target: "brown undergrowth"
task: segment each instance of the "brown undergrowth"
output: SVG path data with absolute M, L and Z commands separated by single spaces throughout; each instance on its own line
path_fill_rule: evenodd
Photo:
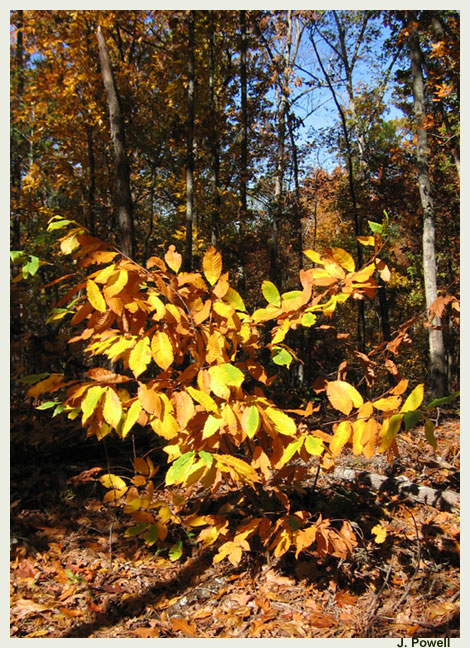
M 28 466 L 12 467 L 11 544 L 11 637 L 91 638 L 200 637 L 257 638 L 284 637 L 459 637 L 459 512 L 441 511 L 386 492 L 374 492 L 362 485 L 335 481 L 325 474 L 298 494 L 299 504 L 335 520 L 349 519 L 360 542 L 347 561 L 301 553 L 296 561 L 291 551 L 278 560 L 262 550 L 245 555 L 237 567 L 225 562 L 212 565 L 213 548 L 202 549 L 185 537 L 183 559 L 172 562 L 138 540 L 122 535 L 130 520 L 102 501 L 103 487 L 93 479 L 107 468 L 102 449 L 93 445 L 87 457 L 75 455 L 74 465 L 38 455 Z M 414 434 L 401 439 L 401 459 L 391 466 L 383 462 L 361 468 L 385 474 L 403 474 L 413 481 L 436 488 L 459 490 L 459 426 L 452 418 L 439 427 L 439 445 L 437 455 Z M 117 468 L 129 455 L 113 453 L 108 460 Z M 382 539 L 373 530 L 379 526 L 386 533 Z M 344 457 L 344 463 L 355 459 Z

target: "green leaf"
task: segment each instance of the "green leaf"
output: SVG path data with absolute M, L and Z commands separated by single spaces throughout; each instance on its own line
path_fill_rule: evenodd
M 156 543 L 159 538 L 159 531 L 158 527 L 154 524 L 152 524 L 149 528 L 144 538 L 145 544 L 149 546 L 151 546 Z
M 230 287 L 224 297 L 224 301 L 227 301 L 235 310 L 243 312 L 246 311 L 245 305 L 240 295 L 237 291 Z
M 400 412 L 410 412 L 415 410 L 421 405 L 424 395 L 424 384 L 422 383 L 417 385 L 407 398 L 405 402 L 401 408 Z
M 192 450 L 185 453 L 175 460 L 167 472 L 165 480 L 166 486 L 183 482 L 186 476 L 189 472 L 193 464 L 196 451 Z
M 317 318 L 314 314 L 307 312 L 303 314 L 301 321 L 301 325 L 305 327 L 310 327 L 315 324 Z
M 198 452 L 200 458 L 204 463 L 205 465 L 209 467 L 211 466 L 213 462 L 213 458 L 211 453 L 201 450 Z
M 290 443 L 285 449 L 279 463 L 280 466 L 283 466 L 290 461 L 290 460 L 301 448 L 304 442 L 305 438 L 303 436 L 298 439 Z
M 262 292 L 267 302 L 279 308 L 281 304 L 281 299 L 280 294 L 277 288 L 271 281 L 265 280 L 262 284 Z
M 460 392 L 454 392 L 448 396 L 432 400 L 432 401 L 422 409 L 426 410 L 426 411 L 449 403 L 453 401 L 460 396 Z
M 45 410 L 50 409 L 53 407 L 57 406 L 59 403 L 58 401 L 47 401 L 49 402 L 45 402 L 40 405 L 35 407 L 35 409 L 40 410 Z
M 427 440 L 434 449 L 438 448 L 437 447 L 437 441 L 434 435 L 434 429 L 435 427 L 432 421 L 426 418 L 425 421 L 425 435 Z
M 382 234 L 383 228 L 381 223 L 379 223 L 372 221 L 368 220 L 369 228 L 370 226 L 371 231 L 378 234 Z
M 182 540 L 178 540 L 178 542 L 171 546 L 169 550 L 169 557 L 170 561 L 174 562 L 178 560 L 182 555 L 183 551 L 183 547 Z
M 394 415 L 390 417 L 388 427 L 385 434 L 382 438 L 379 445 L 379 452 L 383 452 L 389 449 L 395 438 L 400 428 L 404 415 L 404 413 L 394 414 Z
M 10 260 L 14 263 L 21 261 L 24 257 L 24 252 L 22 251 L 10 251 Z
M 59 321 L 63 319 L 69 312 L 71 312 L 69 309 L 65 308 L 55 308 L 51 310 L 51 314 L 49 316 L 46 321 L 46 323 L 50 323 L 55 321 Z
M 298 517 L 294 515 L 290 515 L 288 519 L 288 524 L 290 528 L 290 529 L 294 531 L 299 529 L 301 525 L 301 523 Z
M 214 393 L 222 397 L 227 386 L 240 387 L 244 380 L 244 375 L 242 371 L 230 363 L 224 363 L 217 365 L 211 366 L 208 371 L 211 379 L 211 388 Z
M 129 528 L 124 532 L 124 536 L 129 537 L 133 537 L 138 535 L 144 531 L 148 528 L 148 523 L 141 523 Z
M 418 410 L 414 410 L 416 411 L 412 411 L 405 413 L 404 420 L 405 427 L 405 431 L 407 432 L 421 419 L 422 415 L 422 411 Z
M 50 232 L 58 229 L 62 229 L 68 225 L 73 223 L 73 221 L 59 217 L 52 217 L 56 220 L 51 219 L 47 228 L 47 231 Z
M 259 427 L 260 419 L 259 413 L 257 408 L 255 405 L 251 405 L 250 407 L 245 410 L 242 419 L 242 424 L 247 435 L 251 440 L 257 432 Z
M 305 448 L 309 454 L 315 456 L 319 456 L 323 453 L 324 449 L 324 445 L 322 440 L 310 434 L 305 441 Z
M 86 393 L 86 397 L 82 401 L 80 406 L 83 413 L 82 419 L 82 423 L 85 423 L 90 417 L 96 408 L 106 388 L 99 386 L 93 386 L 88 389 Z
M 296 298 L 301 296 L 302 295 L 302 291 L 298 290 L 292 290 L 294 291 L 289 291 L 282 294 L 282 299 L 285 301 L 289 301 Z
M 19 382 L 27 384 L 33 384 L 43 379 L 48 377 L 50 374 L 46 372 L 47 373 L 34 374 L 28 375 L 23 377 L 19 379 Z
M 272 360 L 276 365 L 289 367 L 293 359 L 292 355 L 285 349 L 280 347 L 274 347 L 273 350 Z

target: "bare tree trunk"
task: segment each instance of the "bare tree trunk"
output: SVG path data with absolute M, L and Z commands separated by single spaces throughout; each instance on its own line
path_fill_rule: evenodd
M 95 216 L 95 210 L 96 206 L 95 201 L 96 184 L 95 169 L 96 165 L 93 142 L 93 132 L 91 126 L 87 128 L 87 141 L 88 155 L 89 175 L 88 198 L 88 221 L 91 234 L 95 235 L 95 225 L 96 221 Z
M 210 223 L 211 239 L 212 246 L 217 246 L 220 234 L 219 229 L 219 223 L 221 207 L 220 188 L 220 163 L 217 122 L 215 92 L 215 76 L 214 35 L 214 20 L 213 13 L 209 12 L 209 96 L 211 123 L 210 138 L 211 158 L 211 178 L 213 197 L 213 203 Z
M 194 22 L 194 10 L 190 10 L 188 17 L 188 50 L 187 73 L 188 82 L 187 95 L 187 116 L 186 139 L 186 215 L 185 219 L 186 231 L 184 257 L 184 269 L 189 272 L 192 268 L 193 226 L 194 216 L 193 212 L 194 192 L 194 107 L 195 51 Z
M 17 250 L 21 249 L 20 210 L 20 202 L 22 170 L 22 161 L 21 150 L 14 148 L 12 156 L 11 181 L 14 191 L 15 207 L 12 217 L 13 224 L 12 249 Z M 17 38 L 15 56 L 16 76 L 16 103 L 21 104 L 24 90 L 24 56 L 23 33 L 23 11 L 18 9 L 16 19 Z
M 100 61 L 104 87 L 106 92 L 109 111 L 112 144 L 113 144 L 117 186 L 117 203 L 121 246 L 123 253 L 132 258 L 135 251 L 133 212 L 130 184 L 130 170 L 125 145 L 125 127 L 118 94 L 107 46 L 100 26 L 98 26 L 96 34 L 98 43 Z
M 422 57 L 419 40 L 418 30 L 413 29 L 408 39 L 412 78 L 415 122 L 416 120 L 417 146 L 416 151 L 418 174 L 418 184 L 423 214 L 423 269 L 426 304 L 428 309 L 437 298 L 436 257 L 435 246 L 435 215 L 429 173 L 427 145 L 427 132 L 424 125 L 425 109 L 425 94 Z M 435 316 L 433 323 L 433 327 L 429 329 L 429 346 L 433 396 L 442 397 L 447 391 L 444 342 L 441 328 L 441 320 Z M 415 20 L 415 12 L 412 12 L 411 20 Z

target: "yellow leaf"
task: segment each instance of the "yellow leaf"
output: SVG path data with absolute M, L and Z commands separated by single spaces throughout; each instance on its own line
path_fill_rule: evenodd
M 165 305 L 161 299 L 160 299 L 155 291 L 152 291 L 148 293 L 147 301 L 155 312 L 153 318 L 155 321 L 159 321 L 164 318 L 166 312 Z
M 208 411 L 217 412 L 219 411 L 218 407 L 216 403 L 211 396 L 200 390 L 196 389 L 191 386 L 187 386 L 186 390 L 194 400 L 204 407 Z
M 152 356 L 150 349 L 149 338 L 145 337 L 138 341 L 134 348 L 132 350 L 129 356 L 129 366 L 136 378 L 145 371 L 151 360 Z
M 108 473 L 108 474 L 103 475 L 98 479 L 105 488 L 114 488 L 120 490 L 128 489 L 127 488 L 126 484 L 123 479 L 116 475 Z
M 343 249 L 339 248 L 331 248 L 330 252 L 335 262 L 350 272 L 354 272 L 355 268 L 355 263 L 353 257 L 347 252 Z
M 88 280 L 86 286 L 87 296 L 88 300 L 93 307 L 97 310 L 101 312 L 106 312 L 107 308 L 106 303 L 96 283 L 92 280 Z
M 367 281 L 371 277 L 375 271 L 375 264 L 370 264 L 362 269 L 356 272 L 350 276 L 353 281 L 359 283 Z
M 179 425 L 181 429 L 185 429 L 188 423 L 193 416 L 195 412 L 194 404 L 192 399 L 188 393 L 183 391 L 181 392 L 173 392 L 172 397 L 176 410 L 176 417 Z
M 126 270 L 120 269 L 110 277 L 104 289 L 104 293 L 106 298 L 110 298 L 120 293 L 128 281 L 128 274 Z
M 122 415 L 122 406 L 121 401 L 119 397 L 115 391 L 111 387 L 107 387 L 106 393 L 102 413 L 103 411 L 103 417 L 107 423 L 113 427 L 113 428 L 117 428 Z
M 387 533 L 386 529 L 379 524 L 376 524 L 371 530 L 372 533 L 376 536 L 375 538 L 375 542 L 378 543 L 382 543 L 386 540 Z
M 288 415 L 281 411 L 270 407 L 266 408 L 266 413 L 273 423 L 277 431 L 281 434 L 288 436 L 295 436 L 297 432 L 297 427 L 295 423 Z
M 419 408 L 423 400 L 424 394 L 424 384 L 420 384 L 416 386 L 416 387 L 407 398 L 400 411 L 401 412 L 406 412 L 413 411 Z
M 206 439 L 214 435 L 220 428 L 223 423 L 222 418 L 209 415 L 205 423 L 203 428 L 202 439 Z
M 358 236 L 355 238 L 359 241 L 358 242 L 365 246 L 374 246 L 375 244 L 375 240 L 374 236 Z
M 37 383 L 26 391 L 26 396 L 35 398 L 40 395 L 44 393 L 57 391 L 64 383 L 63 378 L 63 374 L 53 373 L 47 378 Z
M 244 461 L 231 455 L 214 455 L 217 465 L 222 469 L 227 466 L 233 469 L 237 473 L 243 477 L 243 481 L 248 481 L 249 483 L 256 482 L 260 482 L 259 477 L 255 470 L 248 464 Z
M 127 412 L 125 420 L 121 432 L 122 438 L 125 438 L 130 430 L 136 422 L 142 409 L 140 402 L 137 399 L 130 407 Z
M 336 380 L 338 381 L 329 381 L 327 385 L 327 396 L 332 406 L 336 409 L 347 415 L 348 415 L 354 407 L 361 407 L 363 403 L 362 397 L 354 387 L 345 381 Z
M 308 249 L 303 251 L 304 255 L 311 261 L 315 263 L 322 264 L 326 263 L 325 262 L 325 261 L 318 252 L 315 251 L 310 249 Z
M 396 409 L 400 406 L 402 399 L 397 395 L 393 395 L 391 396 L 379 399 L 377 401 L 373 402 L 373 406 L 377 409 L 381 411 L 392 411 Z
M 158 393 L 153 388 L 149 388 L 143 384 L 139 386 L 138 393 L 138 398 L 144 410 L 148 413 L 159 417 L 161 413 L 162 407 L 162 402 Z
M 353 446 L 353 452 L 356 456 L 362 453 L 363 445 L 363 437 L 365 429 L 365 420 L 358 420 L 353 422 L 353 440 L 352 438 Z
M 349 441 L 352 431 L 352 424 L 348 421 L 342 421 L 337 427 L 334 434 L 333 438 L 330 442 L 329 446 L 331 452 L 334 457 L 338 456 L 345 444 Z
M 168 335 L 163 331 L 157 331 L 152 339 L 151 346 L 151 352 L 154 360 L 161 369 L 165 371 L 170 367 L 174 360 L 173 349 Z
M 317 529 L 316 524 L 307 528 L 299 530 L 295 536 L 294 543 L 295 543 L 296 551 L 295 557 L 297 558 L 300 552 L 312 545 L 315 540 L 316 536 Z
M 219 252 L 217 252 L 215 248 L 211 246 L 204 255 L 202 263 L 204 274 L 207 280 L 212 287 L 217 283 L 222 271 L 222 258 Z
M 164 257 L 167 264 L 170 269 L 177 273 L 181 267 L 182 259 L 181 255 L 177 252 L 174 245 L 170 245 L 169 248 Z

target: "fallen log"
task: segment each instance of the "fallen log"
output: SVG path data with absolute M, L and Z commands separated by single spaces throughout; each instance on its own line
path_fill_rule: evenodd
M 370 486 L 374 489 L 380 491 L 389 491 L 401 494 L 405 496 L 412 501 L 433 506 L 441 510 L 460 509 L 460 494 L 449 489 L 441 490 L 419 485 L 402 476 L 398 476 L 394 477 L 381 475 L 364 471 L 359 471 L 336 467 L 332 474 L 333 478 L 354 481 Z

